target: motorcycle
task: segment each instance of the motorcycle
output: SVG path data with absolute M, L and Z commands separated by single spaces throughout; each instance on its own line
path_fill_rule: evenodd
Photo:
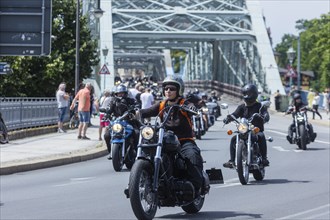
M 211 102 L 207 102 L 206 105 L 207 108 L 204 110 L 205 114 L 207 114 L 208 119 L 209 127 L 213 125 L 214 125 L 215 121 L 216 121 L 218 116 L 217 115 L 216 109 L 218 105 L 216 104 L 218 103 Z
M 314 141 L 316 137 L 316 133 L 313 132 L 311 135 L 310 129 L 311 129 L 308 122 L 307 113 L 308 108 L 305 106 L 297 111 L 294 111 L 294 107 L 291 106 L 288 111 L 288 113 L 291 113 L 293 117 L 294 125 L 292 132 L 293 130 L 292 140 L 289 140 L 289 137 L 288 139 L 289 143 L 298 145 L 299 149 L 306 150 L 307 150 L 307 144 Z
M 252 173 L 255 180 L 260 181 L 264 180 L 265 174 L 265 168 L 262 162 L 262 158 L 257 140 L 256 134 L 261 130 L 252 124 L 253 119 L 258 115 L 261 117 L 260 114 L 262 108 L 266 108 L 270 106 L 270 102 L 268 101 L 262 103 L 259 113 L 254 113 L 249 119 L 245 118 L 237 119 L 232 115 L 228 115 L 232 118 L 232 122 L 237 126 L 237 131 L 228 130 L 227 133 L 229 135 L 236 134 L 236 141 L 235 162 L 234 167 L 237 171 L 240 182 L 242 185 L 246 185 L 249 180 L 249 173 Z M 222 109 L 228 108 L 228 105 L 224 104 L 220 104 Z M 266 141 L 272 142 L 273 140 L 270 136 Z
M 124 164 L 129 169 L 131 169 L 135 161 L 136 155 L 136 146 L 137 140 L 133 137 L 137 136 L 132 134 L 135 132 L 134 127 L 127 121 L 133 117 L 134 117 L 133 111 L 132 109 L 125 112 L 122 116 L 118 117 L 113 120 L 110 120 L 109 128 L 109 132 L 111 132 L 111 143 L 112 147 L 111 148 L 112 162 L 114 170 L 118 172 L 122 170 Z M 100 107 L 100 112 L 106 112 L 106 109 Z M 104 120 L 109 120 L 109 116 L 107 114 Z
M 214 117 L 215 115 L 215 120 L 219 119 L 217 118 L 221 116 L 221 109 L 218 103 L 218 100 L 214 98 L 212 98 L 211 101 L 207 102 L 206 104 L 210 110 L 211 112 L 212 110 Z
M 165 129 L 165 125 L 172 112 L 177 109 L 195 114 L 197 113 L 182 105 L 174 105 L 163 108 L 168 109 L 168 113 L 162 122 L 158 122 L 158 116 L 153 125 L 146 125 L 140 128 L 140 136 L 137 154 L 137 159 L 131 169 L 128 188 L 124 191 L 126 197 L 130 199 L 131 206 L 135 215 L 139 219 L 148 220 L 153 219 L 157 211 L 157 207 L 169 207 L 180 206 L 186 213 L 196 213 L 200 211 L 204 203 L 205 195 L 209 192 L 210 186 L 209 176 L 203 171 L 204 182 L 200 193 L 196 194 L 194 187 L 187 177 L 186 166 L 184 159 L 180 152 L 180 143 L 176 135 L 171 131 Z
M 4 121 L 2 117 L 1 111 L 0 113 L 0 144 L 5 144 L 9 142 L 8 134 L 8 130 Z
M 193 130 L 196 138 L 200 140 L 202 135 L 203 136 L 206 133 L 205 122 L 203 118 L 203 111 L 203 107 L 197 110 L 197 114 L 192 116 Z M 204 111 L 205 111 L 209 112 L 208 111 L 207 107 L 206 110 L 204 107 Z

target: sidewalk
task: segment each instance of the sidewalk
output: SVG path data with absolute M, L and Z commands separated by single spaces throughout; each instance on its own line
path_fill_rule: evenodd
M 93 125 L 87 129 L 87 136 L 91 138 L 91 140 L 77 140 L 77 129 L 71 130 L 67 130 L 67 133 L 51 133 L 27 138 L 10 141 L 8 144 L 0 145 L 0 175 L 4 175 L 38 169 L 78 162 L 88 160 L 107 155 L 108 152 L 105 145 L 104 141 L 98 141 L 98 132 L 99 118 L 97 117 L 91 119 Z

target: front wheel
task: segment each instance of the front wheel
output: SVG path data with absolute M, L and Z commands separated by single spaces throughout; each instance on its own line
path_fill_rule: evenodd
M 200 195 L 200 196 L 197 197 L 193 202 L 188 205 L 184 206 L 182 206 L 182 208 L 186 213 L 193 214 L 199 212 L 203 206 L 205 198 L 205 197 Z
M 237 170 L 239 179 L 242 185 L 246 185 L 248 183 L 249 177 L 249 167 L 247 163 L 248 152 L 247 151 L 247 147 L 244 141 L 240 140 L 237 151 Z
M 123 144 L 118 143 L 114 143 L 112 147 L 112 161 L 114 170 L 118 172 L 122 170 L 123 166 L 124 162 L 123 164 L 122 150 Z
M 303 124 L 300 124 L 298 128 L 299 128 L 300 139 L 299 148 L 303 149 L 301 150 L 306 150 L 307 148 L 307 139 L 306 135 L 307 135 L 305 127 Z
M 131 206 L 136 217 L 140 220 L 149 220 L 153 219 L 156 213 L 157 209 L 157 194 L 152 190 L 153 174 L 153 168 L 149 161 L 141 160 L 137 160 L 134 164 L 130 173 L 129 182 L 129 195 Z

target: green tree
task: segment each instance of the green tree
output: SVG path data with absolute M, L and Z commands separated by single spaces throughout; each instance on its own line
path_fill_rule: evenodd
M 319 19 L 305 20 L 298 20 L 296 23 L 296 27 L 300 32 L 300 49 L 301 59 L 300 64 L 301 70 L 310 70 L 314 72 L 315 77 L 311 84 L 314 89 L 321 91 L 326 88 L 330 86 L 330 17 L 330 13 L 322 15 Z M 282 42 L 275 47 L 275 51 L 279 53 L 280 57 L 278 65 L 286 68 L 288 61 L 286 51 L 292 46 L 297 52 L 297 37 L 293 35 L 287 34 L 282 37 Z M 294 63 L 295 68 L 297 65 L 297 58 Z
M 4 96 L 17 97 L 53 97 L 59 84 L 63 82 L 67 83 L 67 90 L 73 89 L 75 82 L 75 45 L 76 27 L 75 23 L 76 19 L 76 1 L 68 0 L 59 0 L 53 1 L 52 16 L 52 34 L 54 37 L 52 40 L 52 50 L 50 56 L 38 57 L 27 56 L 23 57 L 4 57 L 0 60 L 10 63 L 13 73 L 1 76 L 0 87 L 0 94 Z M 97 55 L 97 42 L 92 39 L 90 31 L 88 27 L 87 18 L 84 16 L 80 16 L 80 69 L 79 73 L 81 81 L 86 78 L 90 77 L 92 70 L 92 66 L 96 66 L 99 61 Z

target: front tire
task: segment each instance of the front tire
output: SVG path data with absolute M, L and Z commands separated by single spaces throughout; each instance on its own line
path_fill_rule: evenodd
M 130 173 L 129 184 L 129 195 L 131 206 L 136 217 L 140 220 L 149 220 L 153 219 L 156 213 L 157 209 L 157 194 L 152 191 L 153 173 L 153 168 L 149 161 L 143 160 L 137 160 L 134 164 Z
M 299 128 L 300 140 L 300 147 L 302 150 L 306 150 L 307 148 L 307 140 L 305 127 L 302 123 L 298 128 Z
M 242 185 L 246 185 L 248 183 L 249 177 L 249 167 L 247 163 L 247 157 L 248 153 L 247 151 L 247 147 L 244 141 L 240 140 L 237 151 L 237 170 L 239 179 Z
M 112 147 L 112 161 L 114 170 L 118 172 L 122 170 L 123 166 L 124 162 L 123 164 L 122 151 L 122 149 L 123 145 L 119 143 L 114 143 Z

